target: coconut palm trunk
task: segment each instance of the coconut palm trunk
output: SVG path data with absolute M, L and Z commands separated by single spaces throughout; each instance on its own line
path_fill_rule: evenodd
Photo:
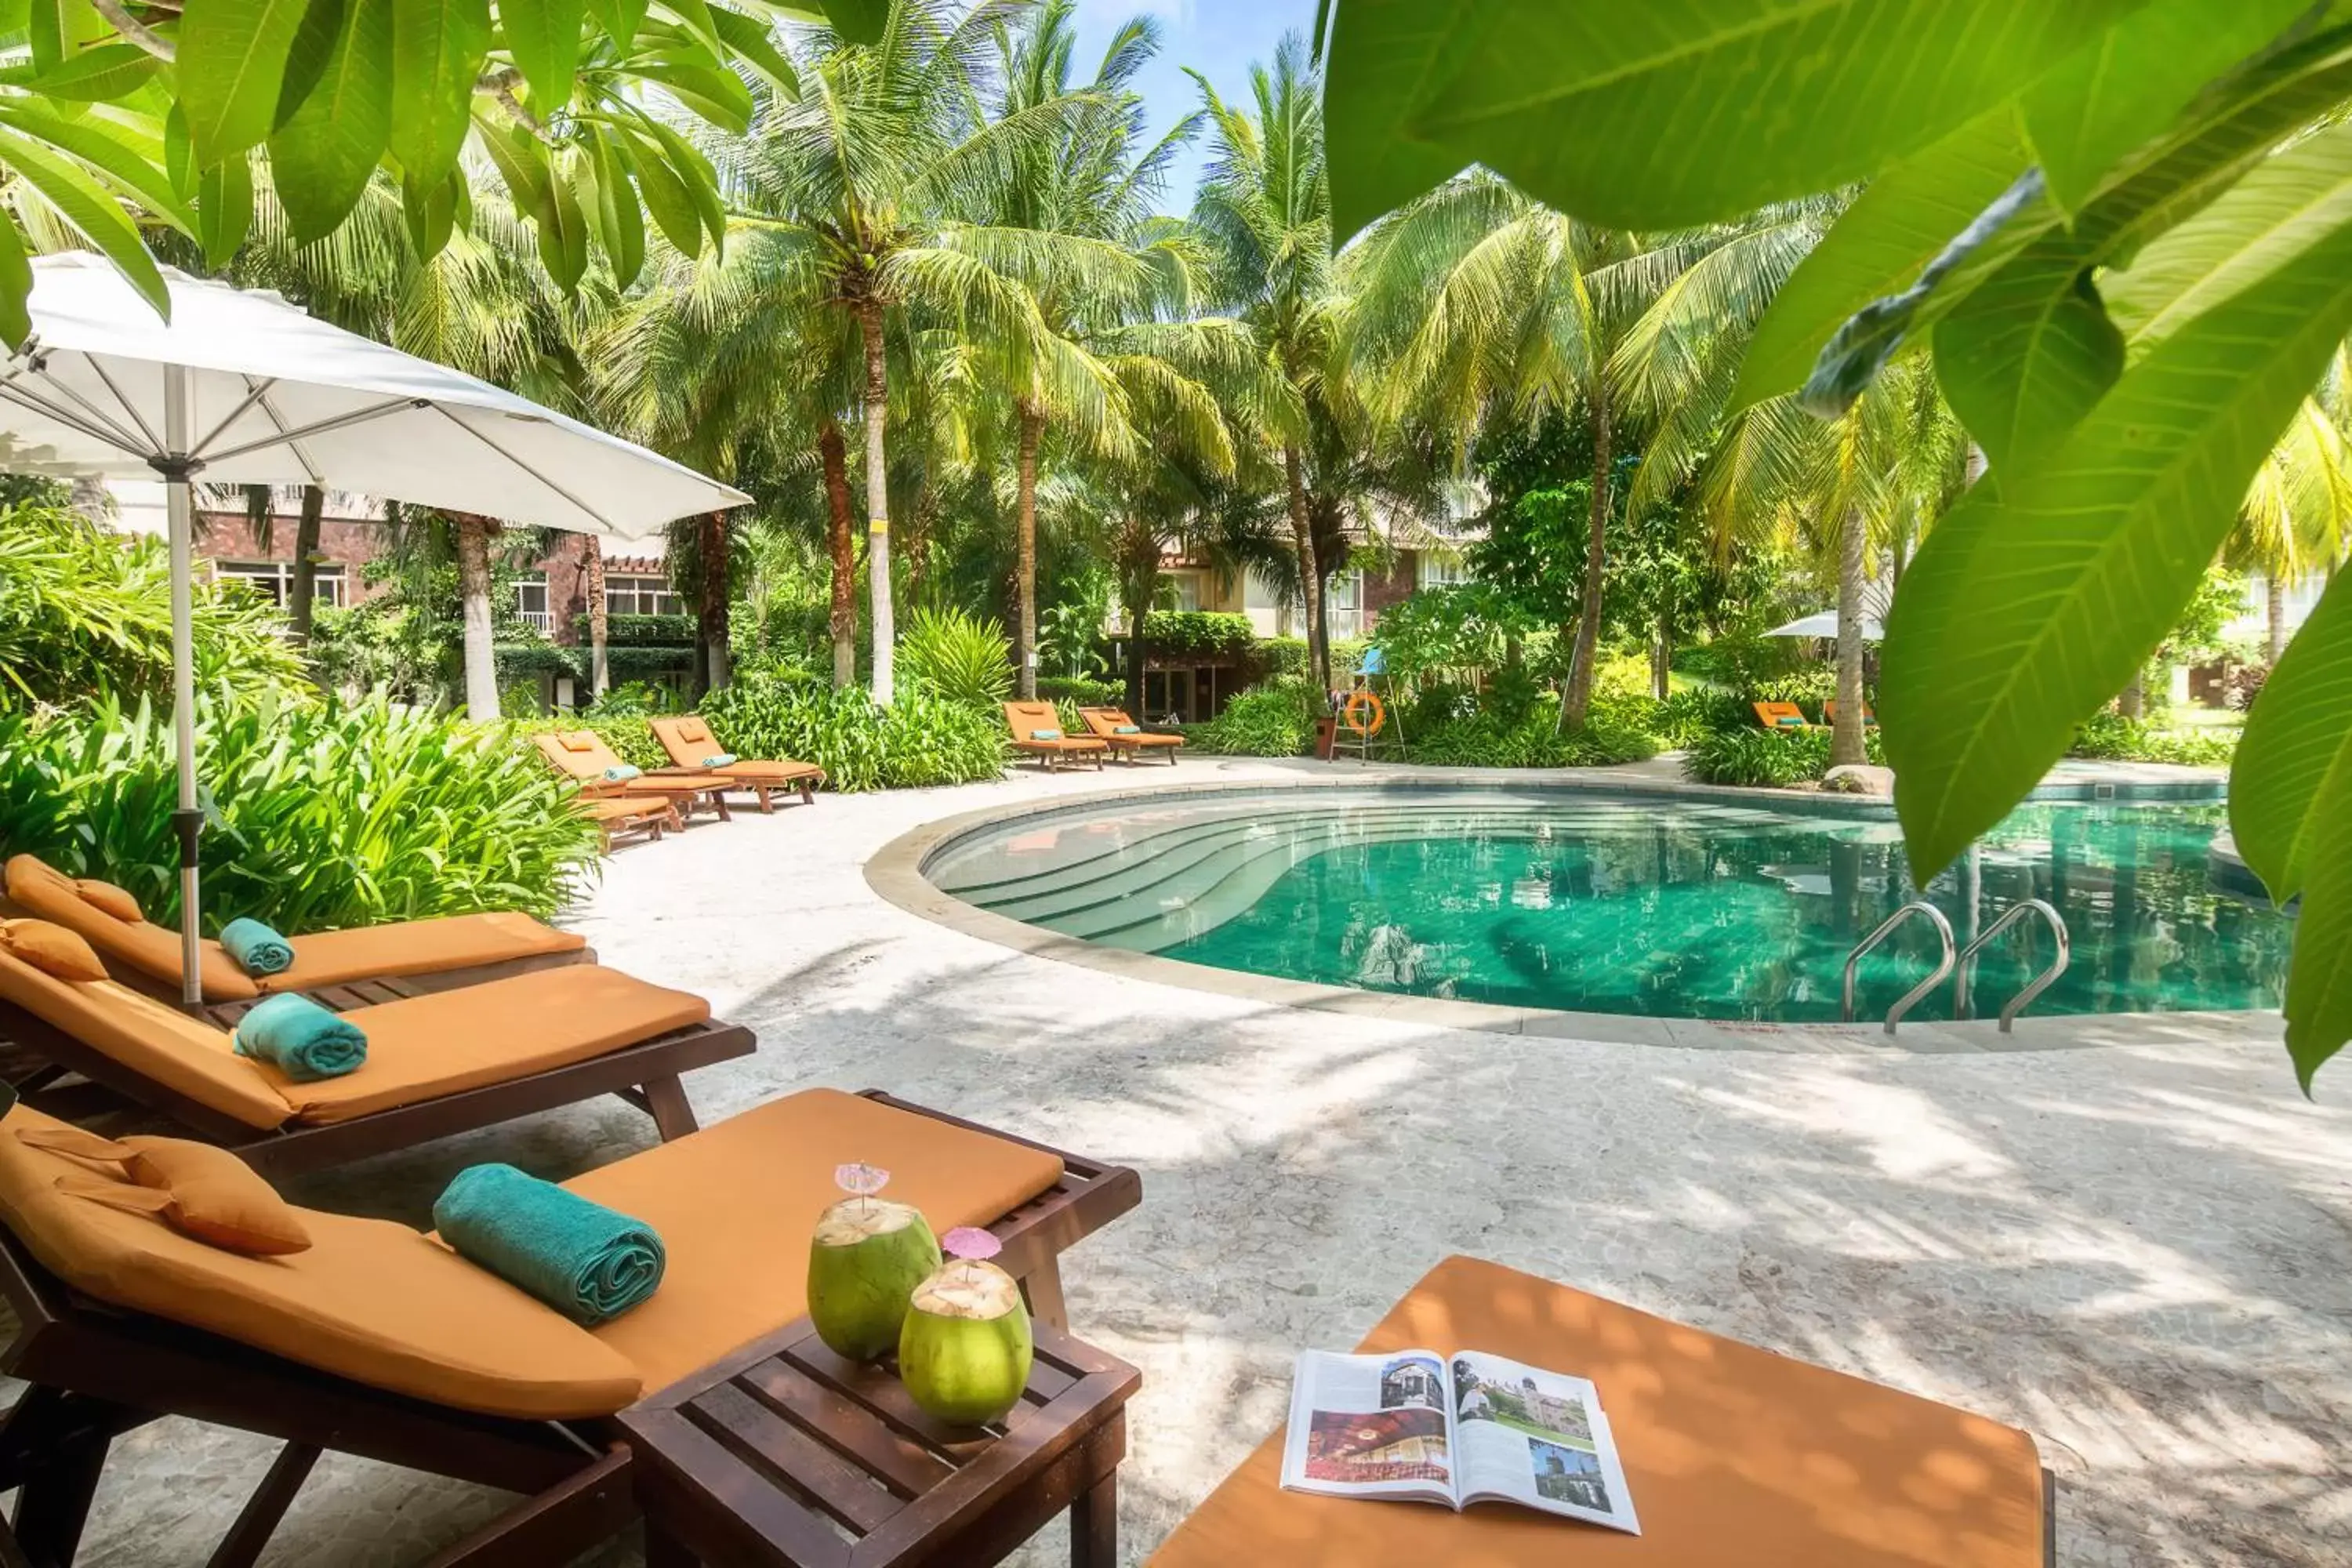
M 2274 667 L 2283 655 L 2288 639 L 2286 623 L 2286 584 L 2280 574 L 2269 573 L 2265 574 L 2266 602 L 2266 647 L 2268 662 Z
M 893 700 L 895 624 L 890 564 L 886 436 L 887 373 L 881 304 L 869 300 L 861 306 L 858 316 L 866 358 L 865 421 L 868 546 L 868 569 L 872 650 L 870 692 L 876 703 L 887 706 Z
M 845 444 L 837 422 L 827 417 L 819 427 L 819 444 L 827 503 L 827 540 L 831 563 L 829 629 L 833 645 L 834 687 L 841 689 L 855 683 L 856 609 L 854 517 L 848 479 Z
M 489 544 L 494 523 L 476 514 L 457 514 L 457 552 L 460 592 L 464 689 L 468 718 L 478 722 L 494 722 L 500 717 L 492 636 L 491 580 Z
M 1837 620 L 1837 710 L 1832 723 L 1831 765 L 1864 764 L 1867 760 L 1864 741 L 1865 716 L 1863 681 L 1864 641 L 1862 631 L 1866 528 L 1861 517 L 1850 511 L 1843 519 L 1841 533 Z
M 1017 624 L 1015 655 L 1019 695 L 1026 701 L 1036 697 L 1036 557 L 1035 494 L 1038 449 L 1045 419 L 1041 409 L 1027 397 L 1016 399 L 1018 425 L 1017 489 Z
M 591 653 L 590 700 L 601 700 L 609 690 L 609 616 L 605 595 L 604 557 L 600 536 L 590 534 L 585 536 L 583 583 L 589 625 Z
M 1604 389 L 1596 387 L 1592 396 L 1594 454 L 1588 521 L 1588 542 L 1578 621 L 1573 635 L 1573 653 L 1560 714 L 1561 729 L 1579 729 L 1587 721 L 1593 688 L 1606 570 L 1605 536 L 1610 506 L 1612 447 L 1612 410 Z
M 316 557 L 320 547 L 324 496 L 323 487 L 310 485 L 304 488 L 296 537 L 292 574 L 288 605 L 290 635 L 297 646 L 307 648 L 311 639 L 316 588 Z
M 1322 691 L 1328 694 L 1332 682 L 1318 589 L 1320 580 L 1304 482 L 1302 452 L 1294 442 L 1283 447 L 1288 509 L 1297 557 L 1310 668 Z
M 704 515 L 699 526 L 698 545 L 699 574 L 698 614 L 698 639 L 702 647 L 703 691 L 723 689 L 731 681 L 730 591 L 730 538 L 725 513 L 715 511 Z

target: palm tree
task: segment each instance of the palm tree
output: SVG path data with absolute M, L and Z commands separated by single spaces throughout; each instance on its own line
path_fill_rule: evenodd
M 1525 420 L 1552 410 L 1581 417 L 1591 431 L 1592 458 L 1583 574 L 1576 623 L 1560 633 L 1573 647 L 1559 716 L 1564 728 L 1583 723 L 1592 693 L 1607 569 L 1606 527 L 1615 507 L 1619 438 L 1626 425 L 1660 413 L 1643 378 L 1675 380 L 1658 362 L 1671 347 L 1687 353 L 1702 324 L 1716 340 L 1738 338 L 1818 234 L 1809 214 L 1769 211 L 1746 223 L 1678 234 L 1643 236 L 1595 228 L 1537 204 L 1495 175 L 1475 171 L 1436 188 L 1378 222 L 1350 251 L 1343 275 L 1347 301 L 1328 376 L 1388 427 L 1416 420 L 1452 435 L 1463 451 L 1491 420 Z
M 1192 214 L 1216 258 L 1215 295 L 1255 331 L 1272 381 L 1283 395 L 1265 410 L 1267 432 L 1280 454 L 1282 491 L 1297 563 L 1311 666 L 1323 689 L 1332 685 L 1321 589 L 1330 563 L 1318 559 L 1309 503 L 1308 405 L 1320 395 L 1331 333 L 1332 242 L 1318 74 L 1299 35 L 1283 38 L 1271 68 L 1253 68 L 1251 86 L 1255 113 L 1228 105 L 1196 71 L 1211 131 L 1211 152 Z
M 2292 584 L 2335 566 L 2352 537 L 2352 443 L 2330 410 L 2346 366 L 2341 350 L 2319 395 L 2307 398 L 2256 475 L 2240 511 L 2239 524 L 2224 552 L 2231 563 L 2261 573 L 2265 582 L 2266 661 L 2275 666 L 2286 645 L 2285 598 Z

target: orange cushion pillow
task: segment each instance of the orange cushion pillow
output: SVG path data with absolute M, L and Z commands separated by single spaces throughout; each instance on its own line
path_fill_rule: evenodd
M 557 733 L 558 743 L 567 752 L 577 753 L 592 752 L 595 744 L 595 738 L 592 731 L 568 731 Z
M 119 1168 L 138 1189 L 60 1178 L 69 1193 L 113 1206 L 159 1214 L 170 1226 L 193 1238 L 225 1250 L 253 1256 L 279 1256 L 306 1250 L 312 1244 L 298 1213 L 260 1176 L 234 1153 L 209 1144 L 163 1137 L 136 1136 L 114 1142 L 71 1128 L 21 1130 L 16 1136 L 28 1145 Z
M 0 921 L 0 950 L 52 977 L 75 983 L 108 979 L 108 973 L 89 943 L 76 932 L 46 921 L 21 919 Z
M 697 718 L 688 718 L 679 723 L 677 732 L 681 741 L 690 743 L 705 742 L 710 739 L 709 731 L 702 721 Z
M 118 885 L 93 879 L 76 879 L 74 886 L 82 901 L 100 911 L 125 923 L 143 923 L 143 912 L 131 894 Z

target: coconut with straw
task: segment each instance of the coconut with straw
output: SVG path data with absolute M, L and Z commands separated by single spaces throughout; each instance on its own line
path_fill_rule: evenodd
M 862 1163 L 837 1166 L 835 1181 L 848 1195 L 830 1206 L 820 1218 L 812 1239 L 806 1291 L 809 1314 L 820 1339 L 838 1354 L 861 1362 L 879 1361 L 898 1345 L 911 1293 L 917 1285 L 940 1268 L 942 1253 L 930 1227 L 917 1208 L 877 1196 L 888 1181 L 888 1172 Z
M 1011 1411 L 1025 1386 L 1034 1354 L 1029 1316 L 1015 1279 L 989 1259 L 1000 1250 L 1001 1242 L 984 1228 L 957 1227 L 943 1239 L 950 1259 L 915 1287 L 898 1340 L 899 1374 L 909 1394 L 922 1409 L 939 1420 L 963 1426 L 995 1423 Z

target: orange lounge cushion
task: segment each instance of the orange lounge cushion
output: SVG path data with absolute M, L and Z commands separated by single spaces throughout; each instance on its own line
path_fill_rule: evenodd
M 331 1123 L 529 1076 L 604 1054 L 709 1018 L 704 999 L 593 964 L 573 964 L 351 1010 L 350 1018 L 368 1036 L 368 1059 L 357 1071 L 337 1078 L 299 1084 L 265 1064 L 256 1069 L 292 1106 L 296 1121 L 308 1124 Z
M 312 1243 L 306 1251 L 275 1258 L 240 1256 L 178 1234 L 155 1215 L 128 1213 L 58 1190 L 59 1176 L 89 1180 L 85 1164 L 0 1134 L 0 1216 L 44 1268 L 92 1298 L 213 1332 L 314 1368 L 415 1398 L 492 1415 L 529 1419 L 576 1418 L 608 1414 L 635 1401 L 642 1384 L 626 1360 L 560 1316 L 405 1226 L 295 1209 Z M 8 1112 L 0 1129 L 61 1129 L 65 1125 L 20 1105 Z
M 5 863 L 6 895 L 34 916 L 62 925 L 82 937 L 102 957 L 176 987 L 182 980 L 182 942 L 177 930 L 146 921 L 126 922 L 85 900 L 78 884 L 31 855 L 17 855 Z M 200 975 L 205 998 L 214 1001 L 247 1000 L 259 994 L 253 982 L 215 942 L 200 942 Z
M 257 1129 L 272 1130 L 286 1122 L 291 1109 L 286 1098 L 272 1088 L 260 1065 L 234 1054 L 228 1034 L 167 1004 L 110 981 L 71 982 L 57 979 L 0 952 L 0 995 L 98 1053 L 152 1082 Z
M 540 732 L 532 737 L 541 752 L 561 772 L 576 780 L 602 782 L 605 768 L 618 766 L 622 761 L 593 731 Z
M 575 807 L 597 822 L 612 822 L 629 818 L 665 815 L 671 807 L 668 799 L 637 795 L 636 796 L 580 797 L 575 800 Z
M 236 1154 L 214 1145 L 171 1138 L 135 1136 L 114 1142 L 74 1128 L 57 1131 L 26 1128 L 16 1131 L 18 1141 L 89 1163 L 102 1183 L 71 1189 L 82 1194 L 120 1186 L 124 1177 L 145 1194 L 164 1199 L 163 1218 L 175 1229 L 215 1247 L 251 1256 L 281 1256 L 306 1250 L 311 1242 L 297 1211 L 284 1202 L 268 1182 Z
M 697 744 L 711 741 L 712 737 L 705 723 L 698 717 L 687 717 L 677 721 L 677 733 L 681 741 Z
M 144 915 L 133 896 L 126 889 L 98 879 L 76 879 L 74 885 L 82 900 L 102 912 L 129 925 L 144 921 Z
M 841 1196 L 833 1174 L 839 1164 L 864 1161 L 891 1173 L 886 1195 L 919 1207 L 938 1235 L 958 1225 L 986 1225 L 1055 1185 L 1061 1176 L 1061 1161 L 1051 1153 L 829 1089 L 792 1095 L 563 1184 L 572 1192 L 645 1221 L 661 1236 L 667 1257 L 663 1284 L 649 1301 L 593 1332 L 639 1367 L 648 1390 L 665 1386 L 804 1313 L 808 1241 L 823 1210 Z
M 747 761 L 740 760 L 711 771 L 722 778 L 740 781 L 789 781 L 810 777 L 821 777 L 823 771 L 814 764 L 782 761 Z
M 492 911 L 310 934 L 293 938 L 295 962 L 289 970 L 256 981 L 263 993 L 304 989 L 363 978 L 431 973 L 580 950 L 586 944 L 582 934 L 557 930 L 528 915 L 513 911 Z
M 1593 1380 L 1623 1462 L 1643 1534 L 1622 1535 L 1507 1507 L 1479 1506 L 1462 1514 L 1279 1491 L 1279 1431 L 1222 1484 L 1150 1559 L 1153 1568 L 1214 1568 L 1257 1561 L 1308 1568 L 1444 1563 L 1460 1568 L 1549 1568 L 1567 1561 L 1654 1568 L 2042 1568 L 2043 1500 L 2039 1456 L 2028 1434 L 1958 1409 L 1721 1338 L 1490 1263 L 1456 1256 L 1434 1268 L 1360 1344 L 1359 1351 L 1473 1348 Z
M 558 742 L 569 752 L 588 752 L 594 750 L 600 739 L 590 731 L 560 732 L 557 736 Z
M 89 944 L 73 931 L 49 921 L 31 918 L 0 921 L 0 950 L 49 976 L 67 982 L 94 982 L 108 979 L 107 972 Z

